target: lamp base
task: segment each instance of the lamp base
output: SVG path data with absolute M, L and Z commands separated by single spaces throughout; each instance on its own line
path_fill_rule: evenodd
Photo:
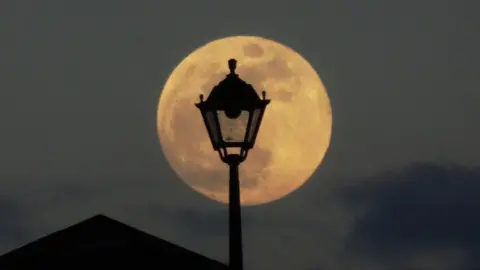
M 243 159 L 242 156 L 238 154 L 230 154 L 225 157 L 224 162 L 230 165 L 237 165 L 237 166 L 242 162 L 244 161 L 244 157 Z

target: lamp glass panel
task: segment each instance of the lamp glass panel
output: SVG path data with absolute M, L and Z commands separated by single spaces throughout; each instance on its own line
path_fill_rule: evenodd
M 244 142 L 245 137 L 247 128 L 249 115 L 248 111 L 241 111 L 240 115 L 236 118 L 232 119 L 226 116 L 225 111 L 218 111 L 218 116 L 220 127 L 222 137 L 224 142 L 228 144 L 234 142 Z

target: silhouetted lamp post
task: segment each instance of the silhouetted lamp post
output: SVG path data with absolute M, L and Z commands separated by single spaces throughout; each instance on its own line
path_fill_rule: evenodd
M 229 189 L 229 240 L 230 244 L 229 257 L 231 269 L 238 270 L 243 270 L 241 214 L 240 189 L 238 174 L 239 165 L 246 159 L 248 152 L 254 145 L 264 113 L 266 106 L 269 104 L 270 100 L 265 99 L 265 91 L 262 92 L 262 100 L 253 87 L 244 81 L 235 73 L 236 65 L 236 59 L 229 59 L 228 64 L 230 71 L 226 78 L 213 88 L 208 98 L 204 101 L 203 95 L 200 95 L 200 103 L 195 104 L 200 110 L 208 132 L 214 150 L 218 152 L 222 161 L 228 164 L 230 172 Z

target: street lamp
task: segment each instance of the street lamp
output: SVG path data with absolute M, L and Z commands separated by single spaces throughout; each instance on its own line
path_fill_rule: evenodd
M 246 159 L 248 152 L 254 145 L 264 113 L 266 106 L 269 104 L 270 100 L 265 99 L 265 91 L 262 92 L 262 100 L 253 87 L 241 79 L 235 72 L 237 60 L 233 59 L 229 59 L 228 64 L 230 71 L 226 78 L 213 88 L 208 98 L 204 101 L 203 95 L 200 95 L 200 103 L 195 104 L 200 110 L 214 150 L 218 152 L 222 161 L 229 165 L 230 176 L 229 185 L 229 257 L 231 269 L 238 270 L 243 270 L 242 236 L 241 219 L 240 188 L 238 174 L 239 165 Z

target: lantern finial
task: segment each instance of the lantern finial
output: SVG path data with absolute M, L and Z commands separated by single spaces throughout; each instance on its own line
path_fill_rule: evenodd
M 235 74 L 236 65 L 237 61 L 236 60 L 232 58 L 232 59 L 229 60 L 228 63 L 230 71 L 230 74 Z

